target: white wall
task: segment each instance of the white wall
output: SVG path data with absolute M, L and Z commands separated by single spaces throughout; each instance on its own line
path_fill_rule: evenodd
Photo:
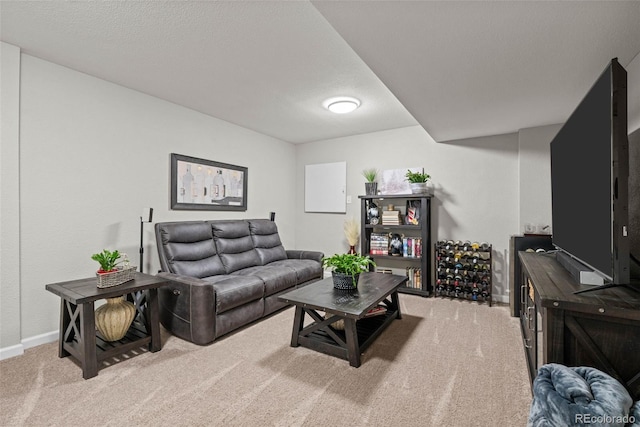
M 3 279 L 3 316 L 5 305 L 13 313 L 19 308 L 20 316 L 9 320 L 3 318 L 2 347 L 20 345 L 25 339 L 54 331 L 58 328 L 59 298 L 45 290 L 45 284 L 93 276 L 98 266 L 89 256 L 105 248 L 125 251 L 134 263 L 138 263 L 140 218 L 145 208 L 154 207 L 154 222 L 196 219 L 267 217 L 274 210 L 285 247 L 294 249 L 295 194 L 295 147 L 290 144 L 48 62 L 22 54 L 19 157 L 20 221 L 20 248 L 2 254 L 2 263 L 18 260 L 20 265 L 20 295 L 4 292 L 5 284 Z M 248 208 L 246 212 L 173 211 L 169 209 L 169 172 L 171 152 L 248 167 Z M 159 270 L 152 224 L 145 225 L 145 273 Z M 3 162 L 2 179 L 13 178 L 16 168 L 5 171 Z M 21 341 L 15 341 L 17 330 Z
M 494 295 L 507 302 L 508 259 L 507 254 L 510 235 L 518 232 L 518 134 L 512 134 L 437 143 L 419 126 L 298 145 L 296 170 L 298 186 L 296 191 L 297 211 L 303 211 L 304 189 L 304 166 L 308 164 L 342 161 L 347 161 L 347 194 L 351 195 L 353 203 L 347 205 L 347 214 L 326 214 L 300 213 L 296 226 L 296 247 L 301 248 L 317 249 L 329 254 L 349 250 L 343 231 L 343 221 L 349 217 L 360 218 L 360 205 L 357 196 L 364 194 L 364 179 L 361 174 L 364 168 L 390 169 L 414 167 L 423 167 L 432 177 L 435 189 L 435 198 L 433 202 L 433 229 L 437 231 L 433 241 L 443 239 L 486 241 L 494 245 Z
M 524 233 L 524 224 L 529 223 L 535 225 L 552 225 L 551 205 L 551 183 L 550 160 L 550 143 L 563 125 L 553 125 L 519 130 L 518 134 L 519 152 L 519 234 Z
M 1 137 L 0 152 L 0 351 L 6 348 L 8 352 L 21 353 L 21 346 L 16 346 L 20 341 L 20 330 L 19 326 L 20 310 L 19 300 L 20 296 L 20 283 L 19 196 L 19 108 L 20 50 L 16 47 L 0 41 L 0 123 Z

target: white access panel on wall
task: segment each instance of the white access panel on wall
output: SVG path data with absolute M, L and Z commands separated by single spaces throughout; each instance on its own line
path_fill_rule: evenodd
M 346 162 L 337 162 L 335 163 L 329 163 L 309 165 L 305 165 L 305 212 L 346 213 Z

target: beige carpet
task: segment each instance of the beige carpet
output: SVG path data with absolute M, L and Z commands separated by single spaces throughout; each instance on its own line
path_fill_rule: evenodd
M 166 426 L 461 426 L 526 425 L 531 397 L 518 320 L 509 316 L 508 307 L 479 305 L 471 302 L 400 295 L 404 318 L 394 322 L 364 354 L 361 368 L 350 367 L 346 361 L 305 349 L 289 347 L 294 310 L 290 308 L 205 347 L 197 346 L 163 332 L 163 349 L 155 354 L 142 350 L 101 368 L 97 377 L 83 381 L 79 366 L 70 358 L 57 358 L 57 342 L 27 350 L 24 355 L 0 362 L 0 426 L 129 426 L 134 425 Z

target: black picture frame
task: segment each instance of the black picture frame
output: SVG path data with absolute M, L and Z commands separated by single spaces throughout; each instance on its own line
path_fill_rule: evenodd
M 194 210 L 247 211 L 247 180 L 248 168 L 189 156 L 171 153 L 170 190 L 171 210 Z

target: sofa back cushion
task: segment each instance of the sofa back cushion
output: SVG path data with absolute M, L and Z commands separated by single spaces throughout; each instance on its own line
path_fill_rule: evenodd
M 275 222 L 267 219 L 257 219 L 253 220 L 249 220 L 249 224 L 252 240 L 263 266 L 274 261 L 283 260 L 287 259 L 286 252 L 282 244 L 279 236 L 277 227 Z
M 228 274 L 241 269 L 261 265 L 261 260 L 254 246 L 249 227 L 249 222 L 245 220 L 224 220 L 220 221 L 209 221 L 216 247 L 226 273 Z
M 202 278 L 220 274 L 226 274 L 222 261 L 217 253 L 211 226 L 203 221 L 188 221 L 186 222 L 160 223 L 155 224 L 157 246 L 162 270 L 168 272 L 186 276 Z

